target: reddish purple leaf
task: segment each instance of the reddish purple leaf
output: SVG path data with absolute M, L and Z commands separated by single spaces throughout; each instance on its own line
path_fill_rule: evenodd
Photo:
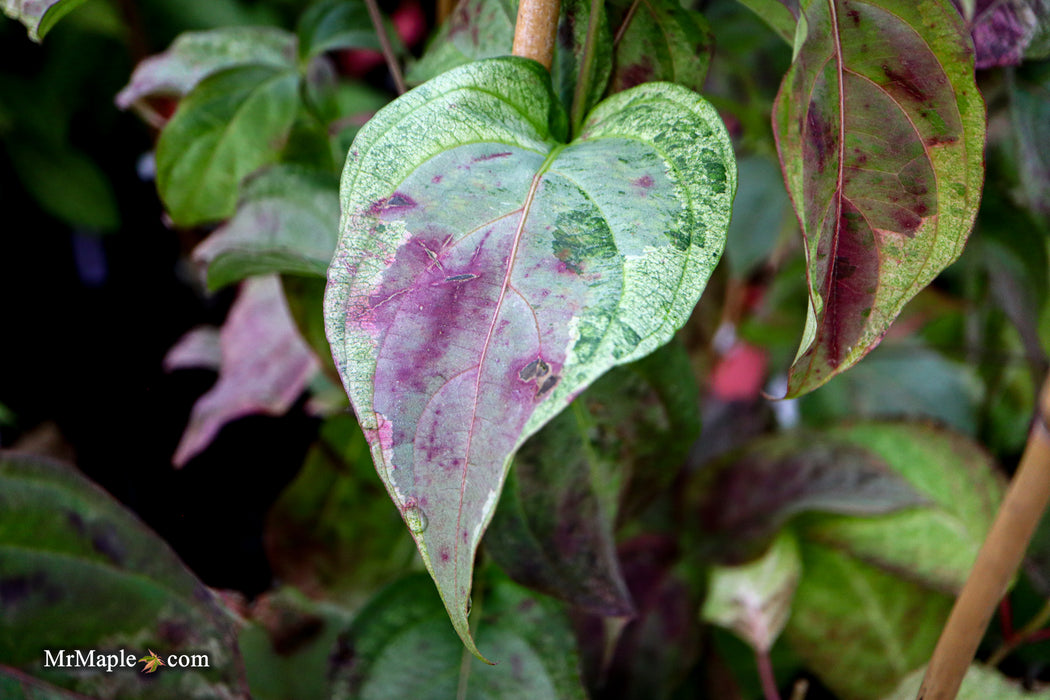
M 173 458 L 174 464 L 180 467 L 206 448 L 226 422 L 255 413 L 282 415 L 303 391 L 319 367 L 318 360 L 301 337 L 290 315 L 278 279 L 272 276 L 251 278 L 245 282 L 220 333 L 221 359 L 218 382 L 194 404 L 189 422 Z M 214 347 L 209 345 L 207 335 L 198 330 L 191 332 L 171 350 L 165 364 L 170 368 L 187 366 L 186 357 L 197 357 L 205 367 L 214 359 Z
M 809 32 L 783 82 L 775 107 L 774 126 L 786 182 L 805 235 L 810 291 L 809 319 L 800 349 L 790 374 L 788 396 L 797 396 L 819 386 L 857 362 L 878 343 L 905 303 L 960 254 L 976 214 L 983 175 L 984 108 L 973 77 L 972 48 L 963 21 L 946 0 L 899 3 L 846 0 L 812 0 L 802 4 Z
M 977 0 L 971 29 L 971 33 L 976 51 L 976 68 L 981 69 L 999 66 L 1019 65 L 1026 56 L 1029 48 L 1040 34 L 1046 35 L 1046 29 L 1040 29 L 1050 21 L 1050 0 Z

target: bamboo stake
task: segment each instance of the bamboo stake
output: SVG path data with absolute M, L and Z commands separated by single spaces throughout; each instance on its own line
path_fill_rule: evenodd
M 1010 485 L 991 529 L 979 553 L 971 573 L 954 605 L 936 646 L 918 694 L 918 700 L 954 700 L 995 609 L 1019 565 L 1050 498 L 1050 376 L 1047 376 L 1038 400 L 1037 412 L 1020 465 Z
M 549 70 L 552 63 L 560 5 L 559 0 L 521 0 L 517 16 L 513 46 L 513 55 L 536 60 Z
M 438 25 L 444 22 L 451 14 L 454 7 L 453 0 L 437 0 L 436 11 L 436 20 Z

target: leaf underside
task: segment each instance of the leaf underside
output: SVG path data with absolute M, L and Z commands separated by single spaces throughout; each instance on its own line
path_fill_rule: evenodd
M 693 92 L 671 84 L 646 84 L 600 104 L 584 123 L 580 138 L 568 145 L 558 142 L 566 123 L 544 68 L 526 59 L 504 58 L 473 63 L 443 74 L 384 109 L 358 134 L 343 175 L 341 239 L 330 269 L 325 308 L 328 334 L 336 363 L 372 450 L 378 472 L 410 528 L 460 636 L 475 654 L 466 618 L 475 549 L 496 505 L 509 463 L 517 448 L 608 368 L 642 357 L 667 341 L 688 317 L 721 253 L 736 179 L 729 139 L 715 111 Z
M 959 256 L 975 217 L 983 176 L 984 106 L 973 77 L 973 49 L 961 19 L 946 0 L 906 3 L 862 2 L 855 0 L 813 0 L 802 4 L 809 32 L 782 84 L 774 109 L 774 126 L 785 179 L 805 235 L 811 301 L 806 332 L 789 377 L 788 397 L 806 393 L 848 368 L 875 347 L 905 303 Z

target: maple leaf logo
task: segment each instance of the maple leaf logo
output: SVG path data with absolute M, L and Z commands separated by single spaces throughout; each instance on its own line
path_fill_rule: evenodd
M 156 671 L 158 666 L 163 666 L 165 665 L 155 653 L 150 648 L 149 655 L 138 660 L 141 662 L 146 662 L 145 666 L 142 670 L 143 673 L 152 673 Z

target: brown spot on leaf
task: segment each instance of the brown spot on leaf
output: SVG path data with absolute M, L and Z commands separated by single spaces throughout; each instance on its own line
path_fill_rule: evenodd
M 550 375 L 537 386 L 536 397 L 538 399 L 545 395 L 556 386 L 560 378 L 556 375 Z

